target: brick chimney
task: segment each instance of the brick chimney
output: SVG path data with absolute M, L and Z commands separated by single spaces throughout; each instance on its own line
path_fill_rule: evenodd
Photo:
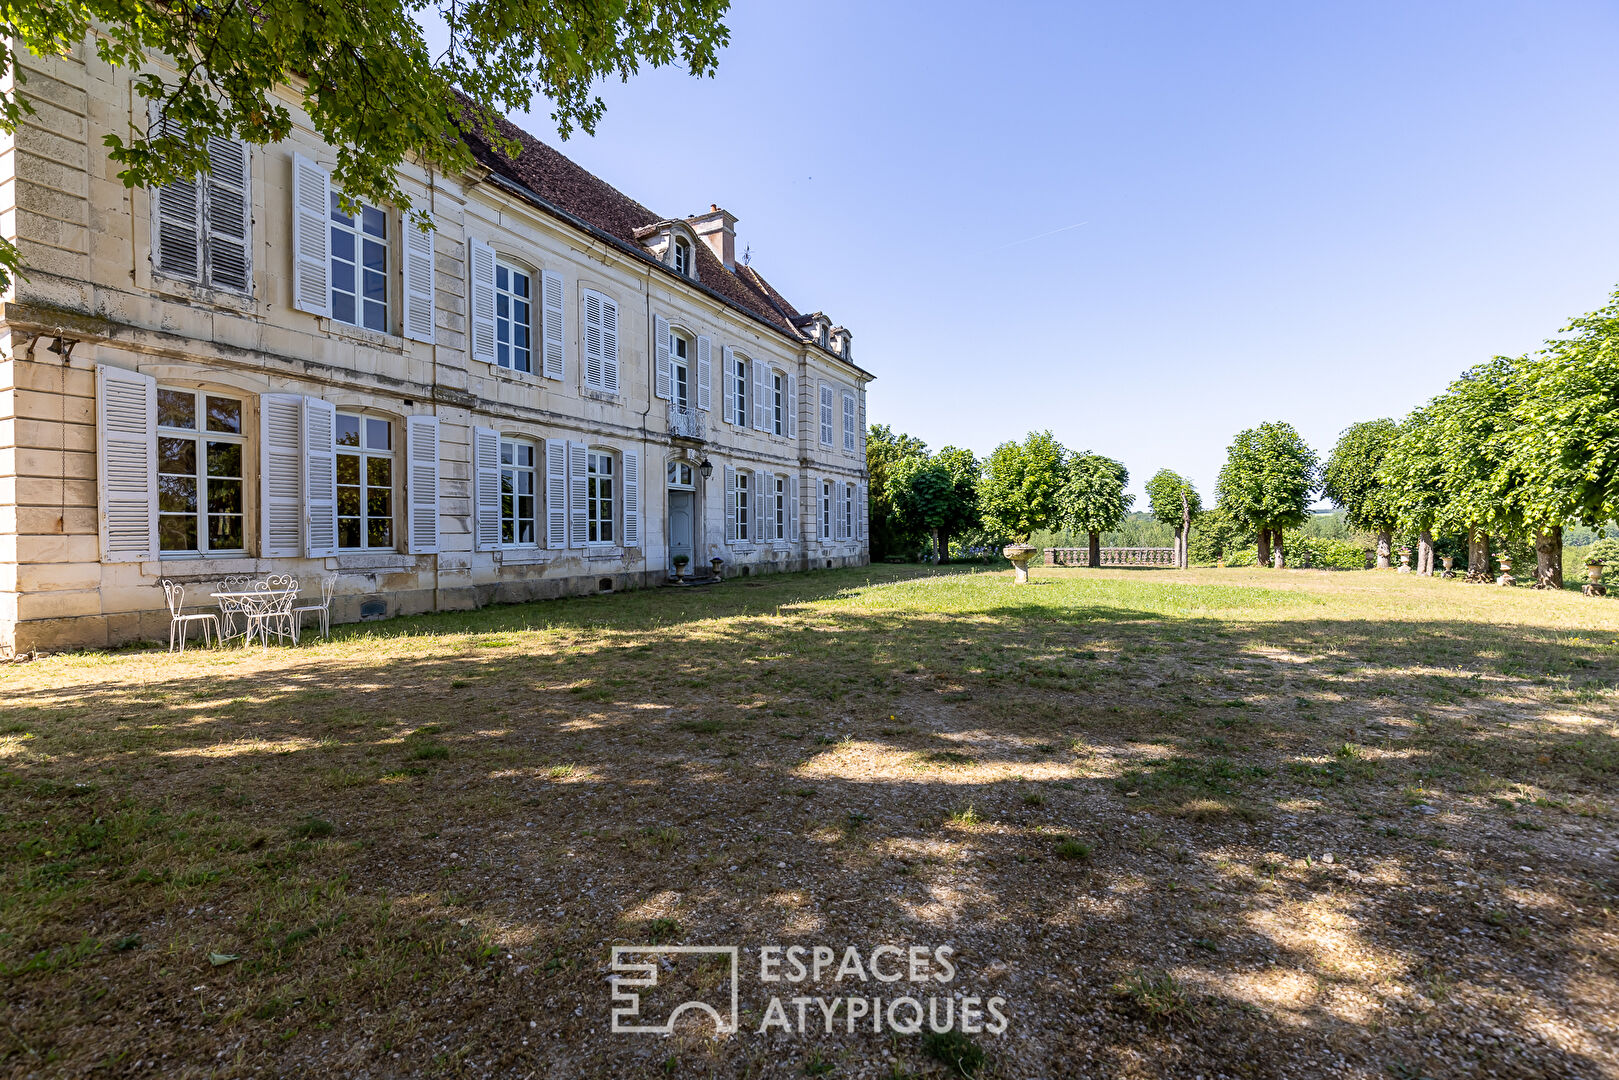
M 697 236 L 707 244 L 729 272 L 735 270 L 735 226 L 738 219 L 734 215 L 712 203 L 710 212 L 687 219 Z

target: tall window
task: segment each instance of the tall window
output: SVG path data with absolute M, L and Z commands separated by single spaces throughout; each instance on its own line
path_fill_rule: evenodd
M 747 361 L 739 356 L 734 358 L 734 363 L 731 375 L 731 392 L 733 396 L 733 414 L 735 424 L 745 427 L 751 426 L 748 410 L 748 384 Z
M 833 510 L 833 483 L 827 480 L 822 482 L 821 487 L 820 525 L 819 532 L 821 540 L 830 540 L 832 536 Z
M 394 545 L 394 456 L 391 422 L 379 417 L 339 413 L 336 425 L 338 546 L 343 549 L 392 549 Z
M 690 245 L 683 238 L 676 238 L 673 242 L 673 261 L 676 272 L 684 276 L 691 276 L 692 253 Z
M 785 376 L 781 371 L 773 371 L 771 375 L 771 429 L 774 434 L 780 436 L 786 436 L 786 399 Z
M 853 453 L 856 448 L 856 402 L 853 394 L 845 392 L 842 399 L 843 405 L 843 434 L 844 450 L 849 453 Z
M 158 482 L 160 551 L 178 553 L 239 553 L 245 550 L 242 401 L 197 390 L 160 388 L 158 392 Z
M 532 278 L 527 272 L 497 260 L 495 274 L 496 360 L 498 366 L 524 372 L 532 371 L 531 340 L 532 314 Z
M 691 347 L 689 340 L 678 332 L 671 331 L 669 345 L 671 377 L 671 393 L 673 405 L 685 409 L 689 404 L 688 389 L 690 384 L 689 367 Z
M 842 515 L 842 539 L 853 539 L 854 531 L 855 484 L 849 483 L 844 485 Z
M 606 544 L 614 542 L 614 504 L 615 498 L 614 475 L 614 459 L 610 452 L 591 450 L 588 455 L 587 492 L 588 542 Z
M 209 175 L 158 187 L 152 192 L 154 216 L 152 240 L 154 266 L 164 274 L 208 286 L 244 293 L 251 293 L 251 160 L 247 144 L 210 135 L 206 144 L 210 168 Z M 151 135 L 182 134 L 185 127 L 162 118 L 154 118 Z
M 822 385 L 820 389 L 820 440 L 821 444 L 829 447 L 833 445 L 834 436 L 833 425 L 833 402 L 834 392 L 832 386 Z
M 788 500 L 788 478 L 783 475 L 776 475 L 773 482 L 775 490 L 772 494 L 773 536 L 776 540 L 788 540 L 789 505 Z
M 749 481 L 750 473 L 738 471 L 736 478 L 736 506 L 737 540 L 746 540 L 750 538 L 749 526 L 750 516 Z
M 352 216 L 342 212 L 337 192 L 331 194 L 331 309 L 334 320 L 380 332 L 388 332 L 388 243 L 386 214 L 376 207 L 362 205 L 359 215 Z
M 536 543 L 537 529 L 537 448 L 535 444 L 521 440 L 502 438 L 500 442 L 501 543 L 511 545 L 532 545 Z

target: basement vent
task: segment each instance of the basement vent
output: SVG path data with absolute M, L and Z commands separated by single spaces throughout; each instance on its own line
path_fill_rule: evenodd
M 378 598 L 362 601 L 360 609 L 360 617 L 362 621 L 380 620 L 387 617 L 387 603 L 385 599 Z
M 611 578 L 601 578 L 598 583 L 598 590 L 602 593 L 609 593 L 613 592 L 613 582 Z

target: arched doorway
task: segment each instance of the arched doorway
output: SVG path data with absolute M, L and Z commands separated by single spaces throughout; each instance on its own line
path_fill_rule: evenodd
M 687 460 L 675 460 L 668 463 L 666 471 L 667 503 L 666 517 L 668 534 L 669 568 L 673 572 L 676 557 L 683 554 L 687 560 L 688 574 L 695 563 L 697 516 L 696 467 Z

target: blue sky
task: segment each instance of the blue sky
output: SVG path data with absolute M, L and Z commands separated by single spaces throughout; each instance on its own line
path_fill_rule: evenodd
M 662 70 L 603 87 L 608 110 L 594 137 L 574 136 L 562 150 L 659 213 L 685 216 L 717 202 L 739 216 L 738 237 L 758 266 L 801 310 L 821 309 L 853 331 L 857 361 L 875 373 L 868 416 L 928 441 L 983 450 L 1047 427 L 1069 448 L 1102 451 L 1127 463 L 1135 491 L 1160 466 L 1187 473 L 1208 493 L 1233 433 L 1265 419 L 1292 421 L 1324 456 L 1343 427 L 1358 420 L 1405 414 L 1474 362 L 1533 349 L 1574 314 L 1600 306 L 1619 281 L 1619 67 L 1612 63 L 1619 13 L 1614 3 L 1119 3 L 983 5 L 737 1 L 729 18 L 732 41 L 711 81 Z M 544 108 L 517 121 L 555 142 Z

